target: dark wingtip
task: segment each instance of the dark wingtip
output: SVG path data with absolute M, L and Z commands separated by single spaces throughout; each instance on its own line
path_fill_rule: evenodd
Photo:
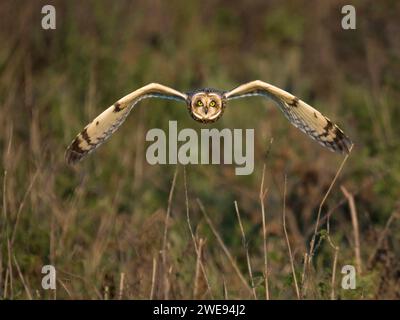
M 68 147 L 66 150 L 65 155 L 65 160 L 68 165 L 73 165 L 80 161 L 83 157 L 85 154 L 82 150 L 79 145 L 80 143 L 80 139 L 78 135 L 74 140 Z
M 351 151 L 354 145 L 350 138 L 345 135 L 342 130 L 340 130 L 337 126 L 336 129 L 336 133 L 335 131 L 336 136 L 334 140 L 336 146 L 338 150 L 337 151 L 341 152 L 341 153 L 346 155 L 350 154 Z
M 67 164 L 72 166 L 74 165 L 81 160 L 82 156 L 83 155 L 79 153 L 74 151 L 69 148 L 68 148 L 65 153 L 65 160 Z
M 344 149 L 343 154 L 347 155 L 350 154 L 354 146 L 353 142 L 347 137 L 346 136 L 345 143 L 345 151 Z

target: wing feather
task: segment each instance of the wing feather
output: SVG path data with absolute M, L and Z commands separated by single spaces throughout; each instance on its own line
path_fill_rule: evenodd
M 79 161 L 84 157 L 92 152 L 107 140 L 122 124 L 134 106 L 143 99 L 154 97 L 159 98 L 176 100 L 186 102 L 187 98 L 187 95 L 168 87 L 156 83 L 152 83 L 129 94 L 119 100 L 99 115 L 91 122 L 79 133 L 66 150 L 65 159 L 68 164 L 73 164 Z
M 291 123 L 307 135 L 332 151 L 347 154 L 350 152 L 352 145 L 351 141 L 336 124 L 334 124 L 331 120 L 309 105 L 295 96 L 279 88 L 259 80 L 257 80 L 242 85 L 230 91 L 225 93 L 225 97 L 229 100 L 251 96 L 265 96 L 270 98 L 275 101 L 280 109 Z

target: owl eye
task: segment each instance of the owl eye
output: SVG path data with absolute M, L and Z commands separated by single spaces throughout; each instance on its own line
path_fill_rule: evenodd
M 209 105 L 211 106 L 209 107 L 215 107 L 216 106 L 216 102 L 213 100 L 212 100 Z
M 203 106 L 203 104 L 201 100 L 198 100 L 196 104 L 198 104 L 196 105 L 200 107 Z

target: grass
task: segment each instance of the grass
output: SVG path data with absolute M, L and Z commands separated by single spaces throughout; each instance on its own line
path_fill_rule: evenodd
M 41 1 L 25 3 L 5 2 L 0 3 L 0 39 L 0 119 L 1 189 L 0 244 L 0 299 L 7 299 L 298 299 L 396 299 L 400 297 L 398 273 L 400 256 L 399 211 L 400 153 L 397 103 L 399 99 L 398 70 L 400 51 L 391 36 L 397 28 L 396 3 L 387 1 L 372 5 L 372 1 L 356 2 L 356 10 L 363 13 L 356 31 L 343 31 L 340 26 L 340 1 L 325 3 L 301 0 L 294 2 L 256 1 L 226 5 L 224 1 L 212 0 L 200 3 L 121 1 L 111 8 L 107 1 L 54 1 L 57 12 L 57 30 L 45 31 L 39 28 Z M 154 100 L 141 102 L 112 139 L 76 167 L 67 167 L 63 158 L 66 146 L 91 119 L 126 93 L 154 81 L 184 90 L 205 86 L 227 89 L 253 79 L 261 79 L 279 86 L 299 96 L 339 124 L 356 144 L 347 160 L 320 147 L 290 125 L 272 102 L 257 98 L 232 102 L 215 128 L 255 128 L 255 171 L 250 176 L 236 176 L 231 165 L 150 166 L 145 159 L 145 133 L 152 128 L 168 129 L 168 120 L 177 120 L 179 128 L 201 129 L 178 104 Z M 350 263 L 358 268 L 356 291 L 341 289 L 342 267 Z M 42 265 L 53 264 L 57 271 L 57 291 L 45 290 L 41 287 Z

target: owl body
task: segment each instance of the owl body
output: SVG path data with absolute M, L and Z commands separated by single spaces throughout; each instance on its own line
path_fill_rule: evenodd
M 228 101 L 251 96 L 260 96 L 272 99 L 290 122 L 296 127 L 325 147 L 334 152 L 349 153 L 352 147 L 351 141 L 336 124 L 299 98 L 275 86 L 259 80 L 255 80 L 237 87 L 229 91 L 224 91 L 211 88 L 204 88 L 184 93 L 157 83 L 151 83 L 121 98 L 97 117 L 82 130 L 68 147 L 65 155 L 67 163 L 74 164 L 93 151 L 103 143 L 119 128 L 135 105 L 141 100 L 149 98 L 158 98 L 176 100 L 185 103 L 192 118 L 201 123 L 212 123 L 221 118 L 227 107 Z

